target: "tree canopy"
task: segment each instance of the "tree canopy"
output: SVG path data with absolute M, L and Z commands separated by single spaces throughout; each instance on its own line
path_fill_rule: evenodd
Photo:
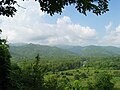
M 10 54 L 8 48 L 9 47 L 6 42 L 6 40 L 1 38 L 1 35 L 0 38 L 0 90 L 8 90 L 8 89 L 10 85 L 10 66 L 11 68 L 10 59 Z M 2 31 L 0 28 L 0 36 Z
M 66 6 L 70 5 L 74 5 L 76 10 L 85 15 L 87 15 L 87 12 L 91 12 L 97 14 L 95 15 L 100 15 L 106 13 L 108 10 L 109 12 L 108 3 L 109 5 L 109 0 L 34 0 L 38 2 L 39 2 L 40 6 L 40 8 L 43 12 L 47 12 L 46 13 L 51 15 L 51 16 L 55 14 L 56 13 L 61 14 L 63 10 L 65 7 Z M 10 17 L 8 16 L 13 16 L 17 10 L 16 11 L 15 5 L 16 3 L 19 7 L 20 6 L 17 2 L 16 0 L 0 0 L 0 15 L 6 16 Z

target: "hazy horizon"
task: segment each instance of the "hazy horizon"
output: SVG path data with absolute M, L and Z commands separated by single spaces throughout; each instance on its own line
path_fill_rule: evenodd
M 120 46 L 116 46 L 108 45 L 91 45 L 93 44 L 89 45 L 76 45 L 64 44 L 53 44 L 55 45 L 45 44 L 33 43 L 7 43 L 10 45 L 14 45 L 12 46 L 17 45 L 26 45 L 30 44 L 37 45 L 50 46 L 78 46 L 83 47 L 90 46 L 94 46 L 107 47 L 116 47 L 120 48 Z

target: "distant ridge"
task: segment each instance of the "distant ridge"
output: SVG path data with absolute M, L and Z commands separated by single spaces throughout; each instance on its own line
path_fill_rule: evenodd
M 10 48 L 10 52 L 13 58 L 33 58 L 38 54 L 40 54 L 40 56 L 45 57 L 62 57 L 72 55 L 76 55 L 74 53 L 67 50 L 63 49 L 53 46 L 42 45 L 36 44 L 31 44 L 33 43 L 29 44 L 21 45 L 16 44 L 18 45 L 12 45 L 11 43 Z
M 65 49 L 79 55 L 84 56 L 110 56 L 114 55 L 112 56 L 120 55 L 120 48 L 112 46 L 99 46 L 92 45 L 88 46 L 83 46 L 85 47 L 77 46 L 56 46 L 63 49 Z
M 111 46 L 95 46 L 93 45 L 87 46 L 81 47 L 83 46 L 72 46 L 62 45 L 52 46 L 44 45 L 34 44 L 30 43 L 32 44 L 19 43 L 21 44 L 17 43 L 15 44 L 10 44 L 10 52 L 13 58 L 34 58 L 38 53 L 43 57 L 65 57 L 74 55 L 81 56 L 115 56 L 120 55 L 120 48 Z

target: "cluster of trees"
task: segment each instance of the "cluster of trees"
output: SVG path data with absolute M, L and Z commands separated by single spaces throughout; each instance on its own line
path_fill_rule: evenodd
M 69 70 L 79 68 L 83 66 L 82 62 L 83 63 L 81 60 L 50 60 L 48 61 L 46 63 L 46 61 L 42 64 L 46 72 L 51 72 L 55 73 L 55 72 Z
M 105 73 L 99 73 L 95 74 L 94 78 L 95 80 L 95 82 L 91 84 L 92 83 L 88 83 L 89 90 L 114 90 L 114 85 L 111 81 L 112 78 L 111 75 L 108 74 L 104 72 Z
M 93 81 L 87 81 L 86 87 L 82 84 L 84 80 L 88 80 L 88 74 L 85 72 L 80 72 L 76 74 L 72 73 L 71 72 L 71 75 L 69 71 L 65 72 L 60 72 L 53 74 L 49 72 L 45 72 L 41 65 L 41 63 L 37 63 L 40 61 L 36 60 L 36 61 L 32 63 L 26 64 L 21 67 L 18 65 L 14 63 L 13 65 L 12 63 L 12 70 L 11 74 L 12 84 L 12 88 L 15 90 L 84 90 L 82 89 L 89 90 L 112 90 L 114 89 L 114 85 L 111 81 L 112 77 L 110 74 L 103 72 L 98 72 L 93 75 Z M 75 77 L 71 79 L 70 77 Z
M 41 59 L 40 62 L 42 66 L 43 68 L 44 66 L 45 71 L 48 72 L 53 72 L 53 73 L 61 71 L 70 70 L 79 68 L 84 67 L 85 63 L 84 62 L 88 61 L 84 58 L 79 56 L 69 56 L 69 57 L 66 55 L 62 56 L 64 57 L 42 57 L 41 55 Z M 28 62 L 26 63 L 30 63 L 34 61 L 34 59 L 25 58 L 21 59 L 11 58 L 12 61 L 18 63 L 19 63 L 20 67 L 21 66 L 25 63 Z
M 42 68 L 40 67 L 39 62 L 39 55 L 37 55 L 36 60 L 36 61 L 30 64 L 25 63 L 27 64 L 25 64 L 21 67 L 19 66 L 15 63 L 14 62 L 11 66 L 12 70 L 11 68 L 11 77 L 12 89 L 10 90 L 41 90 L 39 89 L 44 90 L 43 86 L 44 84 L 44 73 Z
M 89 58 L 89 60 L 87 64 L 86 62 L 86 67 L 92 67 L 96 69 L 103 69 L 116 70 L 120 70 L 120 57 L 118 56 L 113 56 L 109 57 L 103 56 L 105 57 L 95 57 Z
M 39 63 L 39 58 L 37 58 L 36 61 L 29 63 L 26 62 L 26 63 L 21 66 L 15 63 L 12 63 L 11 67 L 11 76 L 12 90 L 14 87 L 14 90 L 84 90 L 82 89 L 89 90 L 112 90 L 114 89 L 114 85 L 111 81 L 112 77 L 111 75 L 105 72 L 95 72 L 93 76 L 92 74 L 93 80 L 92 80 L 89 81 L 88 76 L 89 78 L 88 72 L 81 72 L 78 70 L 75 71 L 77 72 L 72 73 L 68 71 L 62 71 L 54 73 L 54 74 L 50 72 L 45 72 L 44 67 L 43 68 L 40 62 Z M 86 80 L 87 81 L 86 86 L 83 85 L 84 80 Z M 74 78 L 71 78 L 72 77 Z
M 0 36 L 0 89 L 3 90 L 10 90 L 7 88 L 9 88 L 11 83 L 10 82 L 10 74 L 11 66 L 10 59 L 10 55 L 8 47 L 9 47 L 8 44 L 7 44 L 5 39 L 2 39 Z M 0 33 L 1 35 L 2 31 L 0 28 Z

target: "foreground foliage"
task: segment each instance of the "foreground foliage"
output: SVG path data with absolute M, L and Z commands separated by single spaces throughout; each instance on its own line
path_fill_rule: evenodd
M 93 14 L 94 12 L 96 15 L 100 15 L 107 12 L 109 10 L 108 7 L 108 1 L 110 0 L 36 0 L 34 1 L 38 1 L 40 5 L 41 10 L 48 13 L 48 14 L 53 15 L 55 14 L 53 13 L 59 13 L 60 15 L 65 7 L 66 6 L 70 5 L 74 5 L 76 9 L 77 10 L 81 13 L 85 15 L 87 15 L 88 10 L 90 12 L 91 10 Z M 17 2 L 16 0 L 1 0 L 0 3 L 0 15 L 9 16 L 7 17 L 12 16 L 13 16 L 17 10 L 16 11 L 15 5 L 18 5 L 16 6 L 21 7 Z
M 11 69 L 10 62 L 10 54 L 8 48 L 9 47 L 8 44 L 7 44 L 5 39 L 2 39 L 0 36 L 0 90 L 8 90 L 11 85 L 10 80 L 10 67 Z M 0 35 L 2 31 L 0 28 Z

